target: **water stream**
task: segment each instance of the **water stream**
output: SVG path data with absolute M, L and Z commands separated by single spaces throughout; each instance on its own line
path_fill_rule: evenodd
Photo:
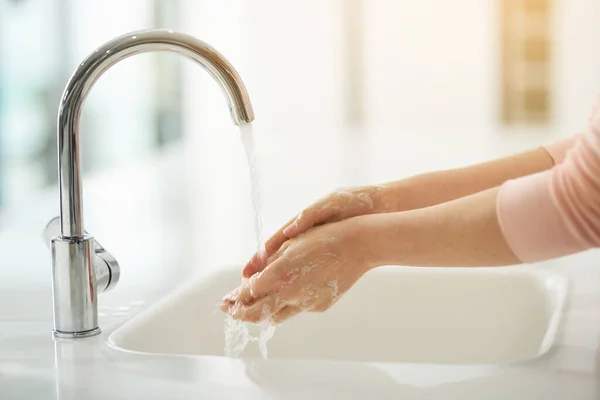
M 259 169 L 256 158 L 256 154 L 252 124 L 249 123 L 244 125 L 240 126 L 241 139 L 244 147 L 250 174 L 251 192 L 255 229 L 255 234 L 257 249 L 257 251 L 263 258 L 264 254 L 264 246 L 262 234 L 262 194 L 260 188 L 260 178 Z
M 246 323 L 235 320 L 227 315 L 225 322 L 225 355 L 229 357 L 239 357 L 249 343 L 257 341 L 262 358 L 267 358 L 267 342 L 273 335 L 276 327 L 268 321 L 263 321 L 255 328 Z M 250 174 L 251 190 L 255 230 L 256 245 L 258 254 L 264 259 L 265 249 L 262 234 L 262 196 L 260 188 L 260 178 L 259 169 L 256 157 L 256 153 L 253 132 L 251 123 L 240 126 L 241 138 L 245 151 Z M 251 329 L 256 331 L 256 328 L 260 329 L 256 336 L 251 333 Z

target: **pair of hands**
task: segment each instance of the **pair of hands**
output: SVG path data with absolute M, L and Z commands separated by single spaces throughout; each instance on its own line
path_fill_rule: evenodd
M 366 272 L 373 267 L 363 255 L 360 224 L 353 217 L 387 211 L 385 191 L 382 187 L 370 186 L 335 192 L 319 200 L 286 224 L 266 241 L 264 254 L 256 253 L 242 270 L 243 283 L 224 297 L 221 303 L 221 309 L 236 319 L 256 323 L 267 320 L 278 324 L 303 311 L 321 312 L 328 309 Z

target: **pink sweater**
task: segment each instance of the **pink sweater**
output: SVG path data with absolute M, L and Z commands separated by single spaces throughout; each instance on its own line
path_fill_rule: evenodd
M 498 216 L 504 236 L 515 255 L 525 262 L 535 262 L 563 256 L 583 251 L 595 247 L 600 247 L 600 106 L 596 105 L 585 131 L 571 138 L 558 142 L 546 147 L 556 165 L 550 170 L 506 182 L 501 186 L 498 199 Z

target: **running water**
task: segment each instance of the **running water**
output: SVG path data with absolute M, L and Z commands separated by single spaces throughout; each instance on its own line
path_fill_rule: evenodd
M 267 319 L 258 324 L 259 331 L 257 336 L 253 336 L 250 331 L 248 324 L 243 322 L 234 320 L 231 316 L 226 316 L 225 325 L 225 355 L 231 357 L 239 357 L 248 344 L 257 341 L 262 358 L 267 358 L 267 342 L 273 335 L 276 327 Z M 262 197 L 260 189 L 260 178 L 256 155 L 252 126 L 250 123 L 240 126 L 241 139 L 245 150 L 248 165 L 250 173 L 252 203 L 253 207 L 257 252 L 264 261 L 265 258 L 265 250 L 262 235 Z
M 260 189 L 260 178 L 258 165 L 256 159 L 256 155 L 253 132 L 251 123 L 240 126 L 241 138 L 245 151 L 250 174 L 251 188 L 251 194 L 253 209 L 255 228 L 255 234 L 258 254 L 264 259 L 265 250 L 262 235 L 262 195 Z

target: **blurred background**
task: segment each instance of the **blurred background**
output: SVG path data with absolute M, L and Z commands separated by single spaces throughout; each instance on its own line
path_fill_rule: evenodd
M 417 134 L 424 143 L 445 139 L 457 131 L 473 133 L 471 147 L 455 145 L 444 150 L 456 153 L 475 151 L 482 143 L 526 142 L 522 135 L 531 135 L 531 142 L 542 143 L 581 128 L 600 85 L 600 53 L 594 50 L 600 37 L 600 6 L 595 0 L 461 0 L 428 4 L 415 0 L 304 0 L 280 2 L 273 0 L 108 0 L 94 5 L 74 0 L 0 0 L 0 192 L 3 205 L 18 201 L 55 182 L 55 121 L 60 96 L 70 74 L 84 57 L 103 42 L 130 30 L 159 27 L 181 30 L 206 40 L 231 59 L 249 88 L 259 121 L 279 128 L 277 135 L 288 135 L 286 124 L 314 124 L 346 122 L 350 125 L 375 124 L 395 135 Z M 176 142 L 195 129 L 194 116 L 214 115 L 207 105 L 215 105 L 216 121 L 225 126 L 222 98 L 203 93 L 184 93 L 194 77 L 187 77 L 178 56 L 150 54 L 127 60 L 107 73 L 92 92 L 84 112 L 85 171 L 97 171 L 136 161 L 140 155 Z
M 22 218 L 44 198 L 56 199 L 56 115 L 61 94 L 71 73 L 86 55 L 106 41 L 125 32 L 153 27 L 180 30 L 210 43 L 229 59 L 245 81 L 256 113 L 255 132 L 265 210 L 265 233 L 269 233 L 314 199 L 342 185 L 354 185 L 398 179 L 427 170 L 456 167 L 541 145 L 582 130 L 600 87 L 600 23 L 600 3 L 594 0 L 463 0 L 426 2 L 419 0 L 115 0 L 88 2 L 73 0 L 0 0 L 0 207 L 15 220 Z M 184 250 L 214 255 L 210 262 L 244 262 L 254 245 L 247 167 L 237 130 L 231 123 L 224 97 L 209 75 L 174 54 L 144 54 L 125 60 L 109 70 L 95 85 L 84 108 L 81 125 L 86 191 L 94 191 L 86 208 L 89 223 L 103 232 L 102 220 L 118 214 L 127 234 L 158 225 L 163 233 L 187 230 L 173 220 L 201 219 L 197 229 L 205 231 L 202 250 L 197 240 Z M 122 222 L 158 197 L 172 213 L 162 222 Z M 161 163 L 185 165 L 181 186 L 169 168 Z M 146 179 L 150 167 L 164 175 L 162 186 Z M 152 242 L 153 246 L 167 246 L 165 238 Z M 110 241 L 120 234 L 107 227 Z M 158 210 L 148 206 L 147 214 Z

